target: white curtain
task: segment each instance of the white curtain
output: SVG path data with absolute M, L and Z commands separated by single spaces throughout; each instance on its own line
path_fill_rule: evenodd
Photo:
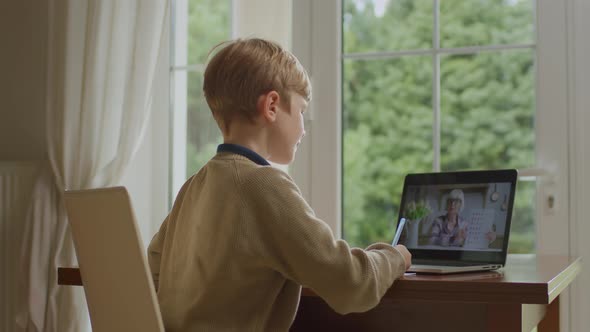
M 62 202 L 63 189 L 84 189 L 116 185 L 136 152 L 148 121 L 154 74 L 168 11 L 168 0 L 49 0 L 47 99 L 47 129 L 48 163 L 36 182 L 27 218 L 20 256 L 22 266 L 20 292 L 16 322 L 23 331 L 84 331 L 89 329 L 87 310 L 82 287 L 57 286 L 57 266 L 76 266 L 75 254 Z
M 36 174 L 38 170 L 37 162 L 25 161 L 0 161 L 0 242 L 2 246 L 0 252 L 0 293 L 0 331 L 17 331 L 16 323 L 14 319 L 16 312 L 15 300 L 18 294 L 15 286 L 20 277 L 19 273 L 20 261 L 12 248 L 16 248 L 20 245 L 20 241 L 24 227 L 24 220 Z

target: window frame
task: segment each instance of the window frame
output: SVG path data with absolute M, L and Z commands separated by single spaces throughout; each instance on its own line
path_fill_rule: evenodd
M 294 30 L 293 41 L 293 51 L 310 73 L 314 90 L 314 95 L 307 120 L 307 143 L 301 147 L 293 167 L 293 173 L 304 194 L 318 214 L 330 225 L 337 235 L 341 235 L 341 164 L 342 157 L 341 134 L 341 48 L 341 0 L 332 0 L 317 2 L 303 0 L 294 2 L 293 15 L 298 18 L 303 28 Z M 549 221 L 561 218 L 567 219 L 567 210 L 560 207 L 548 210 L 546 201 L 549 196 L 553 196 L 558 205 L 567 195 L 567 181 L 558 181 L 567 178 L 567 146 L 567 121 L 563 114 L 552 110 L 561 109 L 567 114 L 567 65 L 565 34 L 565 5 L 548 0 L 541 0 L 537 2 L 536 83 L 536 149 L 537 165 L 532 168 L 519 170 L 519 178 L 536 178 L 539 184 L 538 198 L 540 217 L 547 220 L 547 226 L 543 222 L 540 240 L 541 252 L 552 253 L 562 253 L 567 244 L 563 235 L 567 233 L 550 225 Z M 475 50 L 500 48 L 483 46 L 458 49 L 450 52 L 470 52 Z M 515 45 L 501 48 L 513 49 L 527 47 L 532 45 Z M 559 243 L 555 243 L 555 233 L 559 234 Z M 547 237 L 545 233 L 552 234 L 550 244 Z

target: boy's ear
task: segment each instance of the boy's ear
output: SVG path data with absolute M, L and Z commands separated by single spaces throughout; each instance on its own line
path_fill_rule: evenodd
M 280 99 L 280 95 L 274 90 L 262 95 L 258 99 L 257 106 L 257 110 L 260 115 L 266 120 L 270 122 L 274 122 L 276 120 L 277 114 L 281 100 Z

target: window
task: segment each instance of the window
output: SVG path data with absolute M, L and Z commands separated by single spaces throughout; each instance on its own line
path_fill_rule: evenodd
M 342 23 L 343 48 L 342 137 L 343 177 L 343 236 L 353 245 L 364 246 L 377 241 L 389 241 L 398 211 L 404 175 L 410 172 L 448 171 L 472 169 L 530 168 L 535 166 L 534 107 L 535 81 L 534 4 L 531 0 L 443 1 L 419 0 L 344 0 Z M 533 252 L 535 234 L 534 221 L 535 182 L 519 181 L 510 246 L 512 252 Z
M 232 33 L 232 0 L 175 0 L 173 7 L 172 28 L 173 34 L 171 75 L 172 97 L 171 182 L 171 199 L 173 199 L 185 180 L 199 169 L 215 154 L 217 145 L 221 143 L 221 135 L 212 117 L 202 92 L 203 76 L 208 53 L 217 44 L 230 38 Z
M 309 70 L 314 86 L 314 98 L 310 106 L 311 122 L 307 127 L 306 146 L 300 148 L 293 173 L 304 194 L 319 217 L 327 222 L 335 233 L 360 246 L 376 240 L 390 240 L 394 232 L 393 223 L 404 173 L 420 171 L 517 167 L 520 175 L 513 219 L 511 240 L 521 242 L 521 247 L 510 242 L 510 252 L 567 253 L 569 232 L 568 190 L 569 169 L 568 156 L 568 77 L 566 3 L 548 0 L 417 1 L 304 0 L 293 2 L 293 15 L 300 23 L 293 36 L 295 53 Z M 489 75 L 493 68 L 500 69 L 495 76 L 489 76 L 495 83 L 487 87 L 481 75 Z M 492 146 L 487 154 L 476 156 L 468 151 L 481 150 L 482 146 Z M 396 144 L 406 148 L 405 155 L 392 148 Z M 413 108 L 400 107 L 395 99 L 407 102 Z M 398 163 L 398 168 L 387 166 L 393 160 Z M 372 213 L 364 219 L 359 216 L 365 213 Z M 493 113 L 493 121 L 484 114 Z M 473 12 L 472 17 L 461 12 Z

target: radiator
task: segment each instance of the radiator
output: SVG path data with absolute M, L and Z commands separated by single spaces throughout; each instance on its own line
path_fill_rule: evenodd
M 33 162 L 22 162 L 0 161 L 0 245 L 1 249 L 0 255 L 0 331 L 18 331 L 15 321 L 17 278 L 19 268 L 18 253 L 20 249 L 26 210 L 28 206 L 39 163 Z

